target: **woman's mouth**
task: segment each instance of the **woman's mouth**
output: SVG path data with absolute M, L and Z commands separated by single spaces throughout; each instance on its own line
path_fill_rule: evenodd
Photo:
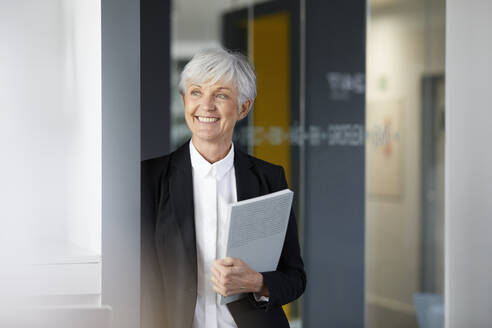
M 200 116 L 196 116 L 196 118 L 197 118 L 199 122 L 206 123 L 213 123 L 219 120 L 219 118 L 215 117 L 208 117 Z

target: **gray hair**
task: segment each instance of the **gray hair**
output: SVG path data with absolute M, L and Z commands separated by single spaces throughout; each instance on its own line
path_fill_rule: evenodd
M 179 85 L 179 91 L 184 95 L 187 82 L 200 83 L 209 83 L 213 84 L 219 81 L 227 83 L 232 82 L 238 90 L 238 99 L 239 107 L 250 98 L 252 104 L 256 96 L 256 77 L 253 65 L 249 61 L 246 56 L 220 48 L 212 48 L 198 51 L 186 65 L 181 73 Z

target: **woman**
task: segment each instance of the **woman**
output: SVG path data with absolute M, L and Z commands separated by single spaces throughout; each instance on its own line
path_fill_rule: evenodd
M 188 328 L 223 327 L 290 327 L 281 306 L 298 298 L 305 290 L 306 278 L 300 253 L 295 216 L 292 209 L 280 261 L 276 271 L 257 273 L 240 259 L 224 258 L 225 221 L 227 204 L 288 188 L 283 168 L 248 155 L 235 148 L 232 139 L 235 124 L 248 115 L 256 95 L 256 79 L 253 67 L 244 56 L 221 49 L 209 49 L 198 52 L 184 68 L 179 86 L 184 105 L 186 122 L 192 133 L 192 139 L 169 155 L 142 162 L 142 327 L 184 327 Z M 227 296 L 247 292 L 249 297 L 226 305 L 219 305 L 217 294 Z

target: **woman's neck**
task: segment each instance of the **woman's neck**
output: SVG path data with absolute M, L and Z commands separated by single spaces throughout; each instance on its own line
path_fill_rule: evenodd
M 230 150 L 232 144 L 232 140 L 225 140 L 221 142 L 208 142 L 200 140 L 192 137 L 191 141 L 197 150 L 208 162 L 212 164 L 226 157 Z

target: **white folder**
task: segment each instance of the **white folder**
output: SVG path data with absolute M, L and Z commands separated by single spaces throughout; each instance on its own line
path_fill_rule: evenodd
M 283 246 L 291 209 L 293 197 L 293 193 L 290 189 L 285 189 L 280 191 L 238 202 L 229 205 L 227 225 L 226 250 L 226 256 L 234 258 L 239 258 L 257 272 L 263 272 L 276 270 Z M 245 294 L 238 294 L 226 297 L 220 296 L 220 304 L 226 304 L 237 300 L 247 295 Z

